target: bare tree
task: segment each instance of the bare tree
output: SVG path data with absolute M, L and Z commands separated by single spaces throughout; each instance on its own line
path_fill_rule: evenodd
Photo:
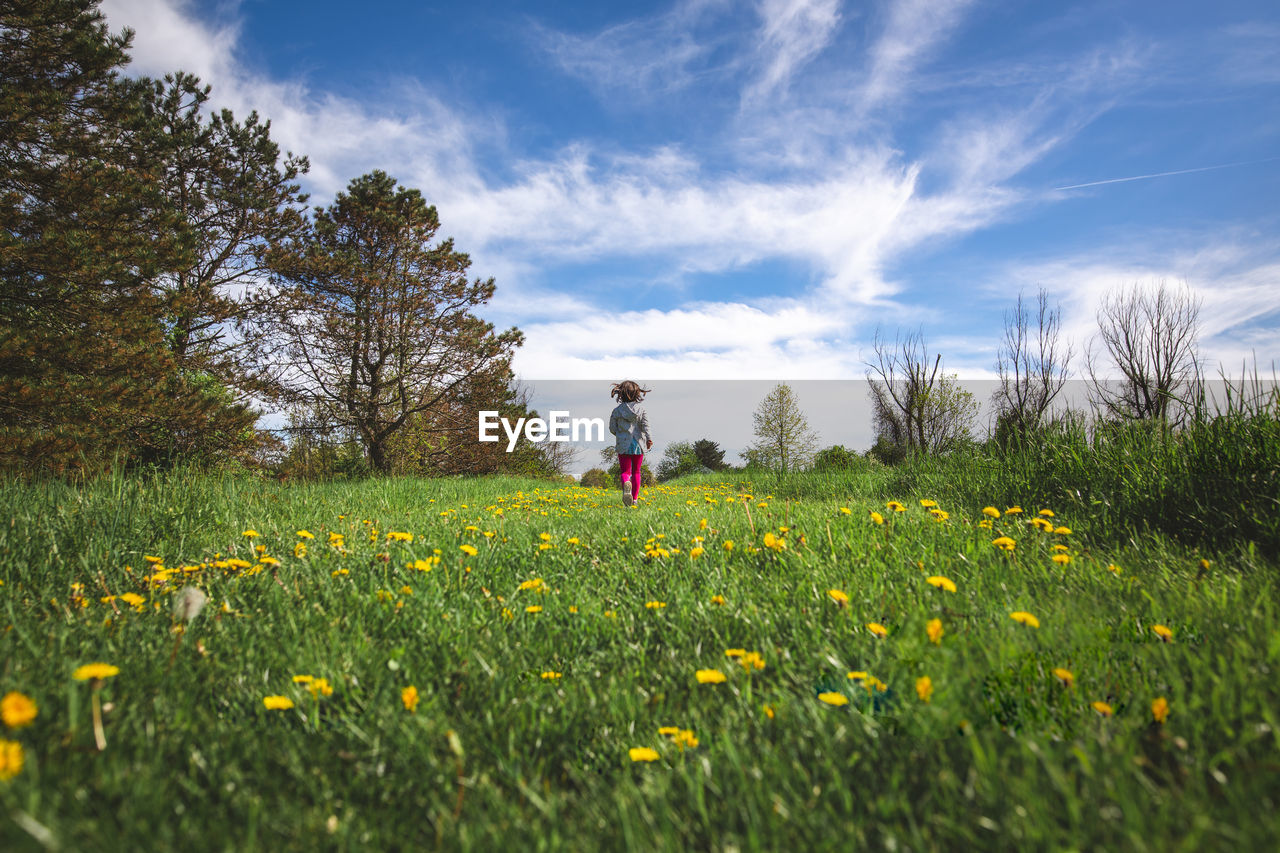
M 1201 372 L 1197 343 L 1200 302 L 1185 285 L 1173 290 L 1162 281 L 1154 288 L 1137 284 L 1105 297 L 1097 313 L 1098 335 L 1086 354 L 1091 403 L 1105 416 L 1129 420 L 1152 420 L 1166 424 L 1179 422 L 1200 389 Z M 1118 371 L 1119 376 L 1111 380 L 1105 376 L 1108 363 Z
M 945 452 L 967 437 L 978 408 L 971 393 L 962 389 L 954 375 L 940 374 L 941 354 L 935 355 L 931 365 L 926 343 L 920 331 L 904 336 L 897 335 L 892 345 L 882 338 L 878 329 L 874 341 L 875 361 L 867 363 L 867 377 L 879 445 L 886 444 L 902 453 L 916 452 L 930 454 Z
M 997 356 L 996 367 L 1000 384 L 993 397 L 999 420 L 1021 436 L 1036 430 L 1041 424 L 1046 413 L 1065 385 L 1069 374 L 1069 364 L 1073 354 L 1071 346 L 1061 342 L 1061 317 L 1059 308 L 1049 308 L 1047 292 L 1042 287 L 1038 292 L 1034 316 L 1020 294 L 1013 312 L 1005 314 L 1004 338 Z M 1035 327 L 1031 326 L 1034 317 Z

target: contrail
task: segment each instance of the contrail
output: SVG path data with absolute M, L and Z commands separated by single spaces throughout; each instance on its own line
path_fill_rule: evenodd
M 1054 188 L 1055 191 L 1068 190 L 1125 182 L 1192 173 L 1265 163 L 1280 159 L 1280 157 L 1272 157 L 1259 160 L 1247 161 L 1180 170 L 1097 181 Z

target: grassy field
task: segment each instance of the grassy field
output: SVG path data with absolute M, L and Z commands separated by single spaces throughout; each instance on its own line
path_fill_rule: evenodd
M 1204 554 L 1157 531 L 1119 535 L 1081 507 L 1026 505 L 923 505 L 940 494 L 882 494 L 890 479 L 870 474 L 787 485 L 704 479 L 648 489 L 638 508 L 623 509 L 616 493 L 505 479 L 296 484 L 207 475 L 107 479 L 81 489 L 58 484 L 0 486 L 0 693 L 7 722 L 28 724 L 0 728 L 0 849 L 498 848 L 913 849 L 1029 846 L 1034 849 L 1239 850 L 1280 848 L 1280 710 L 1277 566 L 1244 545 Z M 182 587 L 201 589 L 209 601 L 189 623 L 173 614 Z M 119 667 L 115 675 L 79 672 L 93 662 Z

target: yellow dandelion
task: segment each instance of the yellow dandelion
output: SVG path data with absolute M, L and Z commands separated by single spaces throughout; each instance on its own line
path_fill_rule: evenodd
M 293 683 L 296 683 L 306 685 L 315 680 L 314 676 L 306 674 L 299 674 L 292 677 Z
M 923 676 L 918 678 L 915 685 L 918 696 L 922 702 L 930 703 L 933 692 L 933 685 L 930 676 Z
M 897 501 L 889 501 L 886 505 L 887 508 L 895 512 L 905 512 L 906 508 L 904 505 Z
M 1069 554 L 1061 553 L 1053 554 L 1052 561 L 1057 564 L 1064 565 L 1071 563 L 1071 558 Z
M 691 558 L 696 559 L 700 557 L 705 553 L 705 549 L 700 546 L 691 549 L 689 553 Z
M 991 518 L 1001 518 L 1001 512 L 993 506 L 990 506 L 983 508 L 982 513 Z
M 0 717 L 7 727 L 17 729 L 28 725 L 36 718 L 38 711 L 36 704 L 31 698 L 17 691 L 10 691 L 0 701 Z
M 1012 552 L 1015 548 L 1016 545 L 1015 540 L 1007 536 L 1001 536 L 992 541 L 993 545 L 1007 552 Z
M 25 761 L 24 748 L 20 742 L 0 739 L 0 781 L 8 781 L 21 772 Z
M 542 607 L 538 605 L 530 605 L 525 608 L 525 613 L 536 614 L 542 612 Z
M 716 684 L 724 682 L 727 679 L 723 672 L 715 669 L 698 669 L 695 674 L 697 681 L 702 684 Z
M 1113 708 L 1108 703 L 1101 701 L 1095 701 L 1091 703 L 1091 707 L 1102 717 L 1109 717 L 1113 715 Z
M 884 518 L 879 512 L 873 511 L 870 514 L 870 518 L 873 523 L 879 525 L 884 525 Z
M 725 651 L 725 657 L 730 658 L 740 658 L 746 654 L 746 650 L 739 648 L 732 648 Z
M 645 603 L 645 607 L 648 609 L 655 610 L 665 608 L 667 604 L 661 601 L 653 600 Z
M 887 636 L 887 629 L 882 624 L 874 622 L 865 624 L 868 631 L 878 638 L 882 639 Z
M 1015 505 L 1006 509 L 1004 515 L 1014 515 L 1023 513 L 1023 509 L 1019 506 Z
M 410 685 L 401 690 L 401 700 L 405 709 L 411 713 L 415 712 L 420 699 L 419 692 L 415 685 Z
M 1053 669 L 1053 675 L 1066 687 L 1073 687 L 1075 679 L 1074 675 L 1070 670 L 1059 667 Z
M 295 707 L 294 702 L 286 696 L 272 695 L 263 698 L 264 707 L 268 710 L 286 710 Z
M 1049 509 L 1041 509 L 1038 513 L 1038 515 L 1046 518 L 1050 518 L 1054 517 L 1053 511 Z
M 762 656 L 757 652 L 752 651 L 742 656 L 738 662 L 745 669 L 749 671 L 753 668 L 757 670 L 763 670 L 766 665 Z
M 940 644 L 940 640 L 944 632 L 941 619 L 935 618 L 928 621 L 926 628 L 930 642 L 936 645 Z
M 248 529 L 243 531 L 242 535 L 247 538 L 256 538 L 260 536 L 259 532 L 253 529 Z
M 314 698 L 321 696 L 327 697 L 332 695 L 333 689 L 329 681 L 325 678 L 316 678 L 306 687 Z
M 664 736 L 672 736 L 677 734 L 681 731 L 678 726 L 663 726 L 658 728 L 658 734 Z
M 1037 618 L 1029 612 L 1021 611 L 1016 611 L 1009 614 L 1013 620 L 1033 628 L 1039 628 L 1040 624 Z
M 734 550 L 735 544 L 733 540 L 726 540 L 722 546 L 724 551 L 728 552 L 732 552 Z
M 477 556 L 478 550 L 476 547 L 470 544 L 463 544 L 459 547 L 461 551 L 468 556 L 473 557 Z
M 865 671 L 850 671 L 847 675 L 847 679 L 854 680 L 863 681 L 868 678 L 868 673 Z
M 1069 528 L 1064 526 L 1060 526 L 1053 529 L 1052 533 L 1059 535 L 1070 535 L 1073 531 Z
M 817 698 L 824 703 L 833 706 L 842 706 L 848 704 L 849 700 L 845 695 L 835 692 L 824 692 L 819 694 Z
M 722 606 L 726 604 L 726 601 L 723 595 L 713 595 L 711 599 L 711 603 L 713 604 Z
M 921 499 L 919 502 L 921 506 L 927 509 L 930 508 L 935 508 L 938 506 L 937 502 L 931 499 Z
M 1151 703 L 1151 710 L 1154 721 L 1159 724 L 1163 724 L 1168 716 L 1169 710 L 1169 703 L 1165 697 L 1158 697 Z
M 307 539 L 315 539 L 314 535 L 310 532 L 304 529 L 296 531 L 296 535 L 300 538 Z
M 118 667 L 104 663 L 92 663 L 81 666 L 74 671 L 73 678 L 80 681 L 105 679 L 116 676 L 120 671 Z
M 629 757 L 632 762 L 650 762 L 658 760 L 659 756 L 657 751 L 648 747 L 634 747 L 629 749 Z
M 540 677 L 545 680 L 554 680 L 562 678 L 562 672 L 553 671 L 545 671 L 540 673 Z
M 768 719 L 774 719 L 776 713 L 775 709 L 772 705 L 766 704 L 762 706 L 762 710 Z
M 1168 627 L 1160 624 L 1152 625 L 1153 632 L 1159 637 L 1161 641 L 1167 643 L 1172 641 L 1173 633 Z
M 692 730 L 681 730 L 672 736 L 672 741 L 683 750 L 685 748 L 695 748 L 699 745 L 699 741 Z
M 828 596 L 838 605 L 843 607 L 850 600 L 847 594 L 841 590 L 832 588 L 827 591 Z
M 844 515 L 852 515 L 852 510 L 847 507 L 840 507 L 839 512 Z
M 956 592 L 957 588 L 954 582 L 944 576 L 931 576 L 926 579 L 926 582 L 935 587 L 952 593 Z

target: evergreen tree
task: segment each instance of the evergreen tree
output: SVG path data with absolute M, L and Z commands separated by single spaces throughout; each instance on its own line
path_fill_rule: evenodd
M 413 418 L 448 407 L 470 385 L 494 375 L 506 376 L 511 354 L 523 339 L 515 327 L 499 334 L 470 311 L 490 300 L 496 287 L 492 279 L 468 281 L 469 256 L 454 250 L 452 239 L 430 244 L 440 226 L 435 208 L 427 205 L 418 191 L 397 186 L 394 179 L 377 170 L 352 181 L 327 209 L 316 210 L 312 232 L 271 252 L 270 262 L 281 288 L 271 299 L 271 321 L 280 338 L 284 372 L 281 376 L 292 399 L 319 413 L 327 423 L 358 433 L 373 469 L 385 473 L 393 468 L 388 443 Z M 423 430 L 452 430 L 452 426 L 439 427 L 426 421 Z
M 38 466 L 60 472 L 120 454 L 128 460 L 155 461 L 169 456 L 204 412 L 175 371 L 164 341 L 160 307 L 149 283 L 190 261 L 188 229 L 166 204 L 143 100 L 145 84 L 121 78 L 131 34 L 110 35 L 94 0 L 21 0 L 0 6 L 0 465 L 20 470 Z

